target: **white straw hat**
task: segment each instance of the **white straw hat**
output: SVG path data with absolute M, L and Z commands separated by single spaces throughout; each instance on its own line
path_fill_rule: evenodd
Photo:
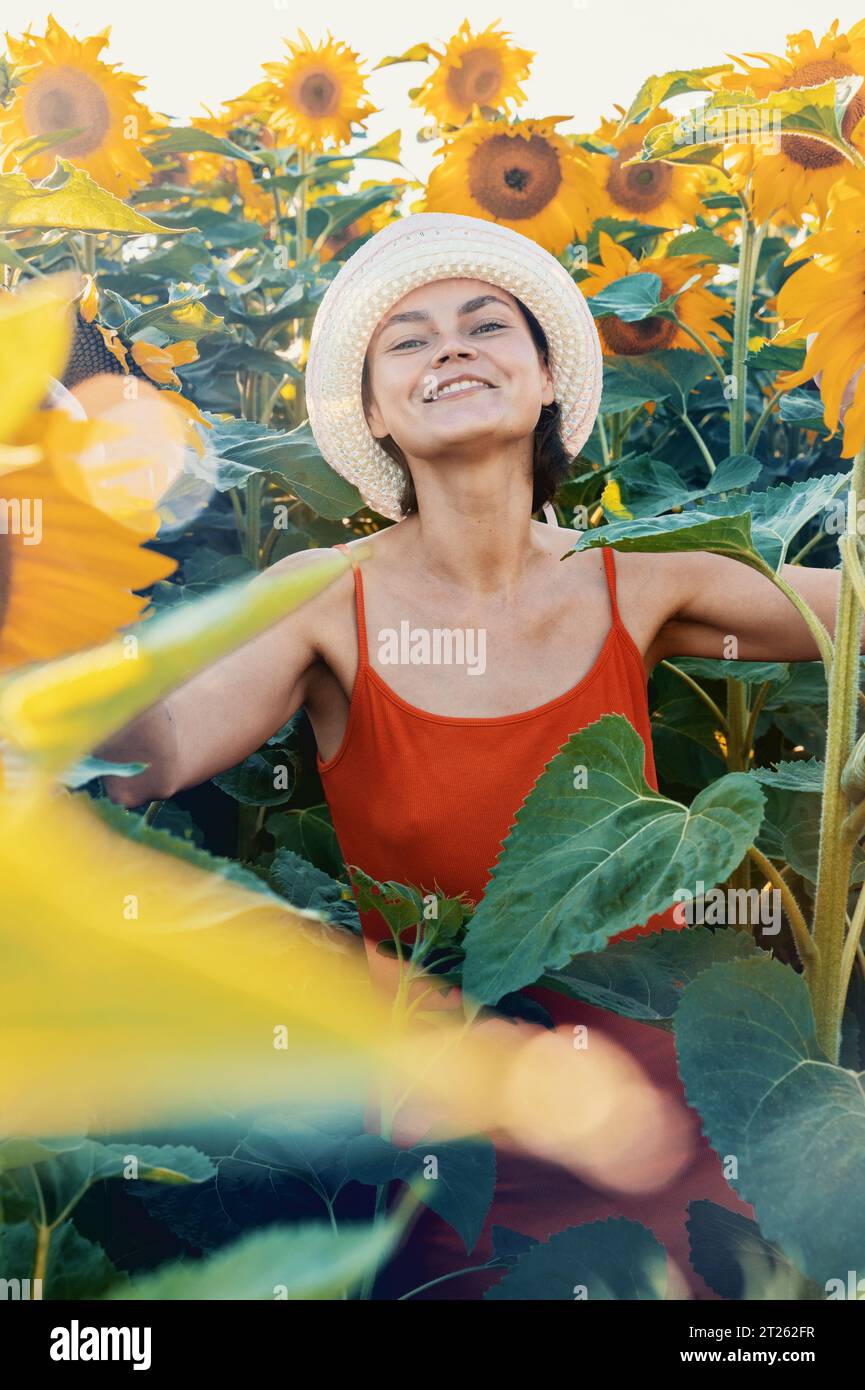
M 481 219 L 455 214 L 419 213 L 391 222 L 365 243 L 343 264 L 325 293 L 313 324 L 306 373 L 306 395 L 309 420 L 318 448 L 332 468 L 357 487 L 370 507 L 393 520 L 401 519 L 399 500 L 403 485 L 403 471 L 372 433 L 364 415 L 361 390 L 363 364 L 368 344 L 383 314 L 408 292 L 432 281 L 451 277 L 486 280 L 518 297 L 538 320 L 547 337 L 556 398 L 560 408 L 562 437 L 567 453 L 575 457 L 591 432 L 599 408 L 602 382 L 602 351 L 596 327 L 583 293 L 562 265 L 537 243 L 509 228 Z

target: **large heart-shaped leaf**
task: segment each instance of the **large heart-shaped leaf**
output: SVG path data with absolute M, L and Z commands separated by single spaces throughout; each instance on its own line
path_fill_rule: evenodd
M 54 1232 L 49 1246 L 45 1279 L 39 1297 L 47 1301 L 97 1299 L 103 1296 L 109 1288 L 120 1290 L 126 1287 L 129 1275 L 117 1270 L 101 1246 L 83 1237 L 71 1222 L 66 1221 Z M 27 1288 L 26 1281 L 31 1279 L 35 1260 L 36 1230 L 29 1221 L 5 1226 L 2 1238 L 2 1277 L 7 1280 L 17 1279 Z
M 21 173 L 0 174 L 0 229 L 35 228 L 81 230 L 98 232 L 109 231 L 123 235 L 162 234 L 173 230 L 151 220 L 123 202 L 93 180 L 87 172 L 60 157 L 50 181 L 34 184 Z M 61 174 L 67 175 L 61 184 L 57 181 Z
M 322 1223 L 274 1227 L 253 1233 L 204 1260 L 177 1262 L 135 1279 L 126 1287 L 110 1290 L 109 1299 L 153 1300 L 302 1300 L 335 1298 L 359 1283 L 367 1270 L 380 1264 L 394 1248 L 405 1223 L 394 1219 L 373 1225 L 342 1223 L 336 1232 Z
M 250 467 L 275 474 L 290 486 L 297 496 L 321 516 L 336 520 L 354 513 L 364 504 L 356 488 L 345 480 L 326 463 L 316 445 L 307 423 L 288 433 L 260 428 L 257 438 L 242 441 L 225 449 L 224 456 Z
M 715 964 L 761 954 L 749 932 L 700 926 L 680 931 L 667 931 L 635 940 L 616 942 L 602 952 L 588 952 L 575 956 L 564 969 L 544 974 L 541 983 L 565 995 L 627 1017 L 647 1022 L 666 1022 L 673 1017 L 685 986 L 702 971 Z
M 398 1179 L 414 1185 L 415 1194 L 460 1235 L 469 1254 L 480 1237 L 484 1220 L 493 1198 L 496 1175 L 495 1147 L 487 1140 L 444 1141 L 428 1139 L 408 1149 L 399 1148 L 379 1135 L 365 1133 L 349 1143 L 346 1156 L 346 1166 L 349 1176 L 363 1183 L 379 1185 Z
M 601 410 L 606 414 L 632 408 L 650 401 L 659 402 L 671 398 L 679 412 L 683 412 L 689 391 L 711 371 L 703 354 L 684 349 L 666 349 L 639 356 L 610 359 L 605 361 Z
M 741 1214 L 706 1199 L 688 1203 L 688 1226 L 691 1263 L 707 1284 L 724 1298 L 737 1301 L 796 1300 L 806 1296 L 817 1299 L 824 1295 L 815 1283 L 806 1289 L 802 1275 L 777 1247 L 763 1237 L 757 1224 Z
M 730 1181 L 742 1197 L 754 1206 L 761 1232 L 767 1240 L 777 1243 L 800 1270 L 821 1283 L 865 1267 L 865 1207 L 862 1202 L 865 1160 L 865 1075 L 831 1064 L 818 1045 L 809 993 L 803 978 L 778 961 L 760 958 L 719 965 L 697 977 L 686 989 L 674 1019 L 679 1066 L 688 1102 L 699 1111 L 708 1140 L 722 1157 L 736 1158 L 739 1175 Z
M 620 1217 L 569 1228 L 530 1248 L 517 1259 L 502 1279 L 484 1294 L 484 1299 L 494 1301 L 559 1300 L 572 1301 L 664 1300 L 667 1286 L 667 1259 L 665 1250 L 650 1230 L 638 1223 Z
M 494 1003 L 504 995 L 536 981 L 546 970 L 561 970 L 579 952 L 602 950 L 611 937 L 670 907 L 679 888 L 695 892 L 700 879 L 708 888 L 727 876 L 740 862 L 759 830 L 764 798 L 753 778 L 734 772 L 701 791 L 689 808 L 662 796 L 650 787 L 644 777 L 645 745 L 636 730 L 620 715 L 606 715 L 571 738 L 547 765 L 518 813 L 467 933 L 463 986 L 467 994 L 482 1003 Z

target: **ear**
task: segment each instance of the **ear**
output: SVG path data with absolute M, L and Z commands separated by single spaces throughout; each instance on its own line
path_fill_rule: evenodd
M 543 382 L 542 400 L 542 404 L 546 406 L 552 405 L 555 400 L 555 389 L 551 370 L 542 358 L 540 363 Z
M 372 433 L 377 439 L 385 438 L 389 432 L 385 425 L 380 411 L 374 397 L 373 396 L 366 414 L 367 422 Z

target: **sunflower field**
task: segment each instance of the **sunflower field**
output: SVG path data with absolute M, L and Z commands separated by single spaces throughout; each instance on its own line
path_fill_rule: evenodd
M 859 652 L 865 603 L 865 87 L 865 24 L 780 36 L 778 50 L 650 76 L 581 134 L 562 116 L 528 111 L 523 87 L 535 56 L 496 24 L 364 58 L 339 38 L 296 34 L 261 64 L 262 80 L 184 125 L 147 105 L 145 81 L 109 56 L 110 31 L 76 39 L 51 17 L 43 32 L 7 33 L 0 65 L 0 531 L 0 1285 L 5 1296 L 35 1299 L 403 1299 L 424 1293 L 399 1279 L 394 1259 L 424 1203 L 462 1237 L 467 1268 L 496 1183 L 487 1130 L 507 1124 L 529 1149 L 544 1120 L 528 1099 L 506 1108 L 509 1018 L 540 1022 L 520 993 L 541 979 L 564 994 L 673 1033 L 688 1101 L 756 1222 L 704 1201 L 691 1212 L 692 1261 L 717 1299 L 814 1301 L 865 1296 L 865 740 Z M 553 253 L 586 294 L 604 350 L 600 417 L 554 503 L 578 550 L 713 551 L 752 567 L 781 587 L 809 625 L 822 659 L 792 664 L 738 661 L 734 637 L 722 658 L 660 662 L 648 686 L 660 795 L 642 833 L 640 870 L 595 877 L 544 880 L 522 894 L 520 837 L 505 842 L 494 893 L 478 905 L 443 898 L 431 924 L 417 884 L 378 884 L 344 865 L 317 774 L 313 732 L 303 709 L 243 762 L 168 800 L 124 809 L 104 784 L 143 771 L 99 756 L 100 746 L 178 685 L 265 630 L 348 568 L 342 553 L 261 584 L 250 581 L 288 555 L 370 535 L 389 524 L 319 454 L 307 418 L 303 377 L 316 310 L 337 269 L 377 229 L 413 211 L 464 213 L 517 229 Z M 667 1299 L 663 1248 L 646 1226 L 624 1220 L 558 1234 L 559 1245 L 499 1232 L 494 1299 L 573 1299 L 559 1256 L 567 1247 L 611 1298 Z M 543 820 L 547 799 L 574 763 L 606 756 L 623 817 L 645 790 L 626 719 L 582 730 L 544 771 L 522 817 L 578 864 L 592 825 Z M 404 992 L 388 1011 L 367 986 L 357 907 L 383 901 L 393 949 L 416 983 L 463 985 L 475 1008 L 471 1027 L 438 1017 L 434 1041 Z M 619 930 L 669 906 L 682 873 L 746 894 L 752 925 L 729 930 L 710 911 L 691 929 L 607 946 Z M 369 140 L 379 70 L 399 65 L 435 159 L 428 180 L 416 179 L 401 131 Z M 441 1115 L 450 1182 L 423 1182 L 426 1147 L 396 1141 L 399 1105 L 417 1087 Z M 803 560 L 841 572 L 835 639 L 779 572 Z M 357 1096 L 382 1088 L 378 1135 Z M 776 894 L 784 912 L 772 935 L 760 904 Z

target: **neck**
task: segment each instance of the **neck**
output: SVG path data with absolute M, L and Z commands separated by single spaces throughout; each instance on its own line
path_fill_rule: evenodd
M 402 523 L 411 552 L 444 583 L 479 595 L 494 593 L 505 599 L 516 590 L 539 550 L 531 511 L 532 497 L 531 455 L 524 439 L 498 448 L 494 455 L 446 461 L 409 460 L 419 509 Z

